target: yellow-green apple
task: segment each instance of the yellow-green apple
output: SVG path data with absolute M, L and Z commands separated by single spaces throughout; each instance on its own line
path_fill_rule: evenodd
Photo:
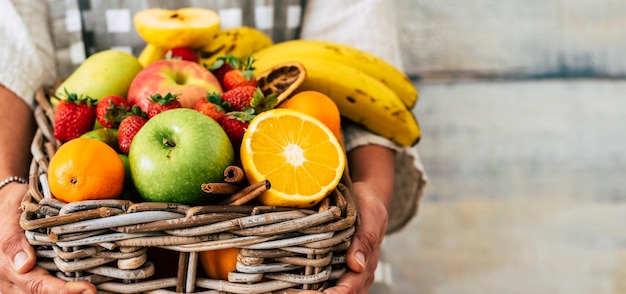
M 66 98 L 66 93 L 74 93 L 80 96 L 88 96 L 98 101 L 103 97 L 107 95 L 116 95 L 126 97 L 131 83 L 134 78 L 143 68 L 136 57 L 131 54 L 122 51 L 114 50 L 105 50 L 96 53 L 90 56 L 58 86 L 55 92 L 55 96 L 60 99 Z M 54 105 L 59 101 L 53 100 Z
M 167 59 L 154 62 L 145 67 L 135 76 L 130 86 L 127 99 L 133 105 L 138 105 L 143 111 L 147 111 L 150 96 L 158 94 L 163 96 L 169 94 L 178 94 L 178 98 L 184 108 L 192 108 L 198 98 L 205 97 L 209 93 L 222 93 L 222 89 L 218 80 L 210 71 L 201 65 L 190 61 L 180 60 L 170 60 Z
M 135 135 L 130 146 L 129 157 L 129 163 L 133 182 L 140 195 L 147 201 L 193 204 L 205 202 L 207 194 L 201 188 L 202 183 L 218 182 L 223 181 L 224 171 L 234 160 L 234 151 L 227 135 L 216 121 L 201 113 L 192 109 L 178 108 L 165 111 L 148 120 Z

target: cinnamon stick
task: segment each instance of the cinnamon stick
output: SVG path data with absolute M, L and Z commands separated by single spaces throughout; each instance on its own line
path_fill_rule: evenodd
M 242 189 L 238 192 L 223 200 L 218 204 L 223 205 L 241 205 L 246 203 L 250 201 L 260 195 L 264 192 L 270 189 L 271 185 L 268 180 L 264 180 L 250 185 Z
M 244 181 L 245 179 L 245 174 L 243 170 L 240 167 L 236 166 L 228 166 L 224 171 L 224 178 L 225 182 L 230 183 L 240 183 Z
M 201 185 L 201 189 L 205 192 L 211 194 L 217 194 L 221 195 L 228 194 L 233 194 L 241 190 L 242 189 L 240 185 L 238 185 L 231 183 L 205 183 Z

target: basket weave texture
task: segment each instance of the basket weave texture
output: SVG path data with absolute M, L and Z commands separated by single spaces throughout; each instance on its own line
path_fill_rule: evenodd
M 250 185 L 237 192 L 239 196 L 228 204 L 193 206 L 171 203 L 135 202 L 127 200 L 94 200 L 66 203 L 52 198 L 46 179 L 48 162 L 60 145 L 54 138 L 52 124 L 54 113 L 49 101 L 52 88 L 42 88 L 36 95 L 37 105 L 34 113 L 38 128 L 31 147 L 33 158 L 30 168 L 29 192 L 23 197 L 20 224 L 37 253 L 39 265 L 64 280 L 86 280 L 95 284 L 101 293 L 265 293 L 277 291 L 287 292 L 305 289 L 323 291 L 346 272 L 345 254 L 350 244 L 357 221 L 356 200 L 352 192 L 350 180 L 346 173 L 335 190 L 313 209 L 280 208 L 255 205 L 253 200 L 243 203 L 235 199 L 250 200 L 257 190 Z M 239 249 L 237 270 L 229 273 L 228 280 L 215 280 L 204 277 L 197 254 L 201 251 L 234 247 Z M 167 270 L 155 266 L 156 260 L 163 256 L 150 254 L 153 247 L 175 255 L 178 259 L 177 264 L 171 264 Z

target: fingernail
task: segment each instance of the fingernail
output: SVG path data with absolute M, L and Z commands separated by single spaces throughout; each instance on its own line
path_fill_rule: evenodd
M 362 252 L 358 251 L 355 253 L 355 257 L 358 264 L 363 268 L 365 268 L 365 256 Z
M 13 266 L 15 270 L 18 270 L 24 266 L 28 258 L 27 254 L 23 251 L 20 251 L 14 256 L 13 261 Z

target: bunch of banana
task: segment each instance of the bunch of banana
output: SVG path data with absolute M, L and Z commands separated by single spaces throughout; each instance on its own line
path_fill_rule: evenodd
M 292 40 L 275 44 L 254 54 L 255 59 L 271 59 L 287 57 L 297 58 L 298 57 L 313 57 L 341 63 L 358 69 L 378 80 L 393 90 L 407 107 L 412 108 L 418 99 L 418 92 L 409 78 L 401 71 L 391 64 L 379 57 L 357 48 L 327 41 L 311 40 Z
M 209 39 L 212 39 L 204 45 L 194 50 L 197 54 L 200 64 L 206 67 L 211 66 L 218 58 L 227 54 L 231 54 L 239 58 L 244 58 L 248 55 L 267 47 L 271 46 L 273 42 L 264 32 L 252 27 L 241 26 L 227 29 L 221 29 Z M 168 48 L 158 46 L 148 43 L 137 58 L 144 67 L 153 62 L 162 59 Z
M 300 62 L 306 70 L 306 79 L 299 88 L 303 90 L 316 90 L 324 93 L 334 100 L 343 116 L 362 125 L 371 131 L 404 146 L 413 146 L 419 141 L 421 133 L 418 123 L 411 110 L 417 100 L 418 93 L 412 82 L 400 71 L 382 59 L 368 53 L 352 47 L 328 42 L 305 40 L 295 40 L 276 44 L 254 53 L 255 63 L 255 77 L 280 63 L 291 62 Z

